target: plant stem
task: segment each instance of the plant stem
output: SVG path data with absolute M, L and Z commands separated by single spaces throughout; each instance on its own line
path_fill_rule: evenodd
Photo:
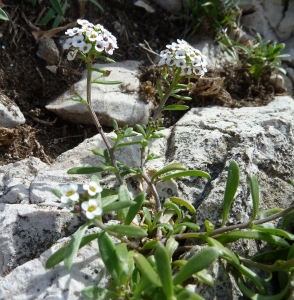
M 138 245 L 130 241 L 126 238 L 123 236 L 119 234 L 114 232 L 108 231 L 107 230 L 107 226 L 105 225 L 100 221 L 96 219 L 93 220 L 94 224 L 102 230 L 104 230 L 106 231 L 112 236 L 120 240 L 125 243 L 132 248 L 137 250 L 140 251 L 141 249 Z
M 281 217 L 285 216 L 285 215 L 293 210 L 294 210 L 294 205 L 291 205 L 291 206 L 278 213 L 275 214 L 263 219 L 259 220 L 246 222 L 244 223 L 220 228 L 213 231 L 209 236 L 213 236 L 232 231 L 238 229 L 238 230 L 250 228 L 252 224 L 253 225 L 257 225 L 269 222 Z M 183 239 L 191 237 L 191 233 L 182 233 L 184 234 L 180 234 L 172 235 L 173 238 L 178 239 Z M 204 235 L 208 234 L 205 232 L 195 232 L 195 234 L 200 235 L 204 234 Z M 164 243 L 166 239 L 163 239 L 162 242 Z
M 98 131 L 100 134 L 109 152 L 112 165 L 114 168 L 118 169 L 115 156 L 114 154 L 114 150 L 111 145 L 105 133 L 104 132 L 102 127 L 94 110 L 92 105 L 91 94 L 91 87 L 92 79 L 91 81 L 92 73 L 92 63 L 91 61 L 87 63 L 87 98 L 88 108 L 94 122 Z M 121 186 L 123 182 L 123 181 L 119 173 L 115 172 L 118 181 Z
M 155 121 L 161 113 L 163 109 L 166 102 L 170 96 L 174 91 L 175 87 L 178 83 L 181 71 L 181 68 L 178 68 L 175 73 L 171 84 L 170 85 L 167 91 L 164 95 L 163 98 L 160 103 L 156 109 L 154 114 L 152 118 L 153 118 L 154 122 Z

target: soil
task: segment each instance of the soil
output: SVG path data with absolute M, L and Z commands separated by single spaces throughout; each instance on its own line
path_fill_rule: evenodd
M 43 162 L 52 163 L 58 155 L 76 146 L 86 138 L 94 136 L 97 132 L 95 127 L 76 124 L 64 121 L 60 118 L 46 110 L 45 105 L 69 89 L 76 82 L 80 79 L 85 66 L 83 61 L 67 61 L 66 56 L 58 42 L 63 35 L 65 30 L 54 32 L 53 39 L 57 48 L 53 52 L 52 62 L 56 61 L 56 74 L 47 69 L 48 64 L 44 59 L 49 60 L 47 53 L 39 54 L 42 50 L 40 35 L 52 34 L 51 28 L 54 20 L 45 25 L 39 25 L 39 21 L 50 8 L 49 1 L 38 1 L 34 7 L 31 1 L 7 0 L 0 0 L 0 4 L 9 16 L 11 21 L 7 22 L 0 21 L 1 44 L 0 51 L 0 93 L 7 96 L 18 105 L 26 119 L 26 124 L 10 129 L 0 128 L 0 165 L 18 161 L 29 156 L 39 157 Z M 76 0 L 69 0 L 65 14 L 59 26 L 63 27 L 80 18 L 84 18 L 94 23 L 102 24 L 117 37 L 119 47 L 111 58 L 116 61 L 133 60 L 143 61 L 140 78 L 143 97 L 148 90 L 156 103 L 157 99 L 155 91 L 155 79 L 154 74 L 159 74 L 159 70 L 151 64 L 154 57 L 139 46 L 147 41 L 154 52 L 160 52 L 167 45 L 179 38 L 185 38 L 184 32 L 189 32 L 189 24 L 183 15 L 177 16 L 169 14 L 155 4 L 151 3 L 155 9 L 155 13 L 149 13 L 143 8 L 134 5 L 134 0 L 99 0 L 100 5 L 104 8 L 104 14 L 91 1 L 83 2 Z M 268 76 L 264 76 L 258 83 L 250 77 L 248 70 L 228 66 L 223 70 L 212 70 L 206 74 L 190 92 L 190 96 L 195 100 L 185 104 L 191 107 L 196 106 L 221 105 L 230 107 L 253 106 L 265 105 L 272 100 L 274 95 L 283 91 L 276 90 L 273 84 L 269 84 Z M 185 112 L 164 112 L 165 126 L 172 126 Z M 199 39 L 210 32 L 206 24 L 206 31 L 200 30 Z M 106 131 L 112 130 L 105 127 Z

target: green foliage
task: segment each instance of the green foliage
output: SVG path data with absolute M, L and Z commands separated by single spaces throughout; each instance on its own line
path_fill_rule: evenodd
M 40 24 L 43 25 L 47 25 L 53 18 L 54 20 L 52 25 L 52 29 L 58 27 L 65 13 L 67 6 L 67 0 L 61 1 L 63 0 L 49 0 L 51 6 L 43 18 L 41 19 Z M 98 7 L 101 11 L 101 12 L 105 12 L 102 6 L 95 0 L 79 0 L 80 2 L 85 1 L 89 1 Z M 36 1 L 36 0 L 31 0 L 32 3 L 35 7 Z
M 264 75 L 270 73 L 274 71 L 278 71 L 286 74 L 286 72 L 281 66 L 281 58 L 290 56 L 287 54 L 281 54 L 282 50 L 286 47 L 284 43 L 277 44 L 276 42 L 267 41 L 263 41 L 261 35 L 257 33 L 257 40 L 255 41 L 249 40 L 245 43 L 242 44 L 235 41 L 231 40 L 226 36 L 220 35 L 219 41 L 226 51 L 230 55 L 237 60 L 242 68 L 248 68 L 249 72 L 253 78 L 259 80 Z
M 212 179 L 208 173 L 198 170 L 188 170 L 181 162 L 174 162 L 158 170 L 148 170 L 145 163 L 159 157 L 149 149 L 151 140 L 165 137 L 161 133 L 163 120 L 158 118 L 163 110 L 171 108 L 164 105 L 170 96 L 183 100 L 190 100 L 178 93 L 187 89 L 187 85 L 180 84 L 180 69 L 164 70 L 172 75 L 171 84 L 165 77 L 167 73 L 163 74 L 164 88 L 158 80 L 157 85 L 160 102 L 153 116 L 147 124 L 136 124 L 136 131 L 126 125 L 121 128 L 117 122 L 113 120 L 114 134 L 110 139 L 105 134 L 92 110 L 91 102 L 76 95 L 78 100 L 88 106 L 98 130 L 107 148 L 91 150 L 101 160 L 98 166 L 76 167 L 69 170 L 68 174 L 89 174 L 105 172 L 112 172 L 117 178 L 118 186 L 116 190 L 102 189 L 97 175 L 92 175 L 89 185 L 83 185 L 84 192 L 78 191 L 77 185 L 72 185 L 70 190 L 66 188 L 53 189 L 53 193 L 64 203 L 70 198 L 69 205 L 74 204 L 72 213 L 79 213 L 86 221 L 75 233 L 68 245 L 62 247 L 49 258 L 45 268 L 51 268 L 63 261 L 67 269 L 71 267 L 79 249 L 88 243 L 97 240 L 101 258 L 111 278 L 107 287 L 89 286 L 82 290 L 82 296 L 91 299 L 149 299 L 160 300 L 203 299 L 201 296 L 186 289 L 188 283 L 198 285 L 207 284 L 213 287 L 215 279 L 209 274 L 209 268 L 220 259 L 230 266 L 227 270 L 231 270 L 241 292 L 250 299 L 283 299 L 290 291 L 290 284 L 294 269 L 294 235 L 286 231 L 294 216 L 294 204 L 286 209 L 270 209 L 259 213 L 260 195 L 258 180 L 256 175 L 250 173 L 248 178 L 252 202 L 252 214 L 248 222 L 228 226 L 228 217 L 234 205 L 234 199 L 239 185 L 240 171 L 237 162 L 232 160 L 229 165 L 223 200 L 219 210 L 222 214 L 221 223 L 214 224 L 209 220 L 199 220 L 195 207 L 185 199 L 173 196 L 162 200 L 159 196 L 156 187 L 157 183 L 169 180 L 178 180 L 185 176 L 202 177 L 204 181 Z M 227 244 L 246 239 L 269 245 L 264 252 L 252 257 L 243 257 L 231 251 Z M 116 159 L 116 153 L 120 148 L 136 145 L 140 151 L 140 165 L 129 167 Z M 92 68 L 91 58 L 85 57 L 88 67 L 87 85 L 94 83 L 105 84 L 103 80 L 91 80 L 91 72 L 96 71 L 105 77 L 105 71 Z M 110 212 L 119 223 L 106 226 L 103 222 L 103 214 Z M 131 177 L 139 184 L 134 191 L 130 192 L 127 181 Z M 99 232 L 83 236 L 89 226 L 99 227 Z M 267 288 L 269 284 L 275 285 L 276 295 L 269 295 Z M 197 251 L 187 252 L 194 247 L 184 243 L 188 238 L 189 244 L 198 244 Z M 217 2 L 201 3 L 205 9 L 217 4 Z M 260 277 L 260 270 L 269 273 L 268 278 Z M 274 58 L 277 52 L 271 47 Z M 90 215 L 94 211 L 98 211 L 97 215 Z M 275 221 L 282 217 L 281 223 Z
M 4 10 L 0 8 L 0 20 L 9 21 L 9 18 Z
M 185 0 L 187 5 L 186 20 L 187 18 L 186 34 L 189 37 L 195 34 L 197 31 L 205 29 L 209 31 L 212 35 L 216 35 L 220 28 L 226 26 L 231 27 L 233 22 L 235 18 L 240 12 L 237 6 L 237 0 L 227 0 L 229 1 L 213 0 L 209 1 L 205 0 Z

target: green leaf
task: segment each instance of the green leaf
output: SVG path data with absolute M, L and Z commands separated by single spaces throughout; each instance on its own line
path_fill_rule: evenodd
M 52 193 L 60 199 L 62 196 L 63 195 L 59 189 L 51 189 Z
M 214 237 L 218 239 L 219 243 L 220 241 L 222 244 L 234 242 L 238 240 L 243 238 L 248 239 L 260 240 L 267 241 L 268 243 L 287 247 L 289 244 L 282 238 L 277 236 L 262 232 L 256 231 L 233 231 L 227 233 L 221 234 L 217 236 Z
M 143 245 L 142 250 L 148 250 L 156 248 L 158 241 L 156 240 L 152 240 L 147 242 Z
M 101 167 L 76 167 L 72 168 L 67 171 L 67 174 L 91 174 L 99 172 L 108 171 L 116 171 L 116 168 L 115 168 L 111 166 L 105 166 Z
M 179 172 L 166 175 L 166 176 L 161 177 L 160 181 L 161 180 L 163 181 L 173 178 L 177 178 L 187 176 L 195 176 L 204 177 L 209 179 L 211 178 L 209 174 L 205 172 L 198 170 L 189 170 L 187 171 Z
M 162 285 L 157 274 L 152 267 L 149 262 L 142 254 L 137 253 L 133 255 L 133 257 L 138 268 L 141 272 L 144 276 L 145 275 L 148 280 L 149 281 L 156 286 L 159 287 Z
M 67 245 L 65 246 L 64 246 L 59 249 L 49 257 L 46 263 L 45 268 L 48 269 L 52 268 L 56 265 L 63 261 L 64 257 L 64 253 L 68 245 Z M 95 239 L 98 238 L 99 234 L 100 233 L 95 233 L 83 237 L 80 243 L 79 248 L 79 249 L 83 247 L 90 242 Z
M 133 220 L 137 214 L 139 210 L 140 210 L 145 199 L 145 193 L 141 193 L 137 195 L 133 201 L 133 204 L 135 204 L 131 206 L 128 211 L 124 222 L 125 225 L 130 225 Z
M 277 300 L 284 299 L 284 298 L 289 292 L 290 285 L 291 279 L 290 281 L 291 276 L 287 273 L 288 277 L 288 282 L 286 286 L 279 294 L 267 296 L 263 295 L 257 294 L 253 292 L 249 289 L 246 286 L 243 282 L 241 278 L 238 278 L 238 285 L 243 294 L 249 298 L 249 299 L 258 300 Z
M 9 18 L 4 10 L 0 8 L 0 20 L 9 21 Z
M 157 224 L 161 217 L 163 212 L 161 209 L 160 211 L 158 211 L 153 220 L 152 225 L 155 226 Z
M 109 232 L 113 232 L 124 235 L 132 237 L 142 237 L 147 236 L 147 232 L 139 227 L 135 227 L 130 225 L 109 225 L 105 230 Z
M 102 6 L 95 0 L 88 0 L 91 2 L 95 5 L 104 13 L 104 10 Z
M 85 288 L 81 291 L 81 292 L 84 297 L 91 299 L 98 299 L 102 300 L 111 299 L 116 299 L 118 298 L 118 294 L 112 291 L 107 290 L 107 289 L 96 286 L 89 286 Z
M 156 264 L 157 272 L 161 282 L 163 290 L 166 296 L 166 299 L 172 299 L 173 295 L 173 287 L 172 276 L 172 272 L 170 264 L 170 260 L 169 255 L 165 247 L 159 242 L 157 245 L 154 256 Z
M 156 83 L 157 89 L 159 96 L 160 101 L 162 101 L 163 95 L 162 89 L 159 78 Z
M 177 294 L 176 299 L 179 300 L 205 300 L 204 298 L 199 295 L 192 292 L 186 289 L 183 290 L 179 293 Z
M 153 227 L 153 231 L 154 230 L 157 228 L 162 227 L 167 229 L 172 232 L 173 230 L 172 224 L 171 226 L 169 223 L 159 223 L 161 224 L 157 224 L 157 225 Z
M 52 28 L 54 28 L 58 27 L 62 19 L 66 9 L 67 5 L 67 0 L 65 0 L 65 2 L 63 6 L 62 7 L 62 12 L 61 16 L 59 13 L 56 17 L 52 25 Z M 85 104 L 87 105 L 88 103 L 86 102 Z
M 259 219 L 263 219 L 273 215 L 282 211 L 284 209 L 278 208 L 275 208 L 271 209 L 264 211 L 259 214 Z
M 181 283 L 193 275 L 193 274 L 198 272 L 207 267 L 215 261 L 219 256 L 219 252 L 217 248 L 213 247 L 207 247 L 209 248 L 205 248 L 201 251 L 196 254 L 190 259 L 188 261 L 174 278 L 173 280 L 173 284 L 176 285 Z
M 228 170 L 228 177 L 227 179 L 225 191 L 223 204 L 222 221 L 222 225 L 223 227 L 225 223 L 232 203 L 239 184 L 239 168 L 237 163 L 233 160 L 230 164 Z
M 287 229 L 293 220 L 294 214 L 294 210 L 292 211 L 291 211 L 284 216 L 282 220 L 281 228 L 285 230 L 286 229 Z
M 177 94 L 171 94 L 171 96 L 185 101 L 188 101 L 192 99 L 191 97 L 179 95 Z
M 100 155 L 99 156 L 104 158 L 104 152 L 102 150 L 98 149 L 92 149 L 92 153 L 96 155 Z
M 93 82 L 92 83 L 107 85 L 113 85 L 120 84 L 123 82 L 119 81 L 107 81 L 95 79 L 91 81 Z
M 188 87 L 187 84 L 177 84 L 175 87 L 175 89 L 186 90 L 187 90 Z
M 140 124 L 136 124 L 136 126 L 137 130 L 141 133 L 144 138 L 146 138 L 146 133 L 144 129 Z
M 150 212 L 149 212 L 148 208 L 144 207 L 143 206 L 143 211 L 146 223 L 149 229 L 150 228 L 151 228 L 152 225 Z
M 172 237 L 171 237 L 167 240 L 166 244 L 166 248 L 169 255 L 170 262 L 171 260 L 172 262 L 172 257 L 175 251 L 178 247 L 179 243 Z
M 158 177 L 161 175 L 171 171 L 180 170 L 186 170 L 186 167 L 181 163 L 173 163 L 163 168 L 157 172 L 153 175 L 151 180 L 153 181 Z
M 40 23 L 41 25 L 45 25 L 52 19 L 56 12 L 55 11 L 53 8 L 50 8 L 46 14 L 41 20 Z
M 294 240 L 294 235 L 288 232 L 281 229 L 271 228 L 263 227 L 265 226 L 252 225 L 252 229 L 259 230 L 257 231 L 268 233 L 272 235 L 274 235 L 278 236 L 283 237 L 290 240 Z
M 209 235 L 212 233 L 215 227 L 216 226 L 209 221 L 210 220 L 205 220 L 204 222 L 207 233 Z
M 135 140 L 137 141 L 133 141 L 121 143 L 116 146 L 116 148 L 124 147 L 132 145 L 141 144 L 141 141 L 139 140 Z
M 268 263 L 277 261 L 278 260 L 282 260 L 286 261 L 288 256 L 289 250 L 290 252 L 290 247 L 286 247 L 276 250 L 269 251 L 262 253 L 258 254 L 252 257 L 251 260 L 257 262 L 268 262 Z
M 187 201 L 183 199 L 176 197 L 171 197 L 169 198 L 171 202 L 179 204 L 183 206 L 189 210 L 192 214 L 196 214 L 196 210 L 193 205 L 192 205 Z
M 251 194 L 253 205 L 253 214 L 252 219 L 253 221 L 256 217 L 258 212 L 259 204 L 259 187 L 258 182 L 256 176 L 251 174 L 249 177 L 250 182 Z
M 63 13 L 60 3 L 60 1 L 56 0 L 49 0 L 53 9 L 54 9 L 56 13 L 58 13 L 61 17 L 63 14 Z
M 113 126 L 114 130 L 118 130 L 118 124 L 116 120 L 113 120 Z
M 118 210 L 128 207 L 133 206 L 135 203 L 132 201 L 126 201 L 122 202 L 118 201 L 120 202 L 114 202 L 107 205 L 103 207 L 103 212 L 115 211 Z
M 102 231 L 99 236 L 98 239 L 98 244 L 101 257 L 108 271 L 116 283 L 116 284 L 120 284 L 120 280 L 119 279 L 121 274 L 123 270 L 122 265 L 117 256 L 116 251 L 115 245 L 110 237 L 107 232 Z
M 177 220 L 175 222 L 176 224 L 180 222 L 182 218 L 182 214 L 181 211 L 177 205 L 171 202 L 165 202 L 163 206 L 164 207 L 170 207 L 176 212 L 177 216 Z
M 118 193 L 120 203 L 121 202 L 125 202 L 131 201 L 127 187 L 124 185 L 120 185 Z M 119 211 L 118 216 L 119 219 L 123 218 L 124 221 L 128 212 L 128 208 L 126 208 Z
M 189 222 L 184 222 L 174 225 L 174 229 L 177 229 L 181 227 L 187 227 L 195 231 L 198 231 L 200 228 L 201 227 L 197 224 Z
M 166 110 L 178 110 L 180 111 L 189 109 L 189 106 L 183 105 L 167 105 L 169 106 L 165 106 L 163 109 L 163 111 Z
M 72 237 L 71 240 L 66 248 L 64 252 L 64 262 L 66 269 L 70 269 L 72 265 L 74 258 L 75 258 L 79 248 L 81 241 L 83 237 L 84 233 L 90 224 L 87 222 L 78 229 Z

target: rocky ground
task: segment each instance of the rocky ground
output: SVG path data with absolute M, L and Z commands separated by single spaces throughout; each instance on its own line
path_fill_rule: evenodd
M 85 138 L 93 136 L 96 132 L 95 127 L 67 122 L 45 109 L 45 105 L 69 89 L 76 82 L 80 79 L 85 66 L 82 61 L 68 62 L 61 46 L 60 41 L 64 35 L 64 30 L 54 32 L 50 31 L 53 20 L 45 26 L 38 25 L 40 20 L 50 7 L 40 0 L 34 7 L 30 1 L 17 1 L 11 0 L 5 2 L 4 8 L 12 22 L 1 22 L 0 31 L 2 33 L 0 53 L 0 93 L 16 103 L 26 118 L 26 123 L 11 129 L 0 128 L 0 165 L 20 160 L 29 156 L 35 156 L 47 163 L 52 163 L 57 156 L 81 143 Z M 78 18 L 85 18 L 94 23 L 102 24 L 117 37 L 119 47 L 112 57 L 115 61 L 134 60 L 142 61 L 141 76 L 142 88 L 144 93 L 144 82 L 150 81 L 150 72 L 154 72 L 153 61 L 157 59 L 139 46 L 147 41 L 154 52 L 159 52 L 168 44 L 179 38 L 187 39 L 190 31 L 188 19 L 186 14 L 171 14 L 152 3 L 155 9 L 154 13 L 148 13 L 144 8 L 134 5 L 132 0 L 123 1 L 115 0 L 100 0 L 99 2 L 104 9 L 104 14 L 92 3 L 86 2 L 84 6 L 80 6 L 80 1 L 69 1 L 66 12 L 59 26 L 66 26 Z M 222 79 L 213 81 L 206 89 L 194 90 L 193 95 L 194 101 L 187 103 L 192 107 L 212 105 L 224 105 L 229 107 L 252 106 L 264 105 L 273 99 L 274 94 L 284 92 L 277 89 L 265 78 L 259 83 L 253 81 L 245 70 L 228 66 L 221 70 L 210 70 L 206 77 Z M 46 37 L 50 34 L 55 43 L 52 59 L 52 51 L 46 52 L 40 41 L 42 36 Z M 212 33 L 211 29 L 204 19 L 203 24 L 194 37 L 198 40 Z M 166 126 L 173 125 L 184 113 L 165 113 Z M 155 87 L 155 78 L 151 84 Z M 203 82 L 201 86 L 205 86 L 207 82 Z

